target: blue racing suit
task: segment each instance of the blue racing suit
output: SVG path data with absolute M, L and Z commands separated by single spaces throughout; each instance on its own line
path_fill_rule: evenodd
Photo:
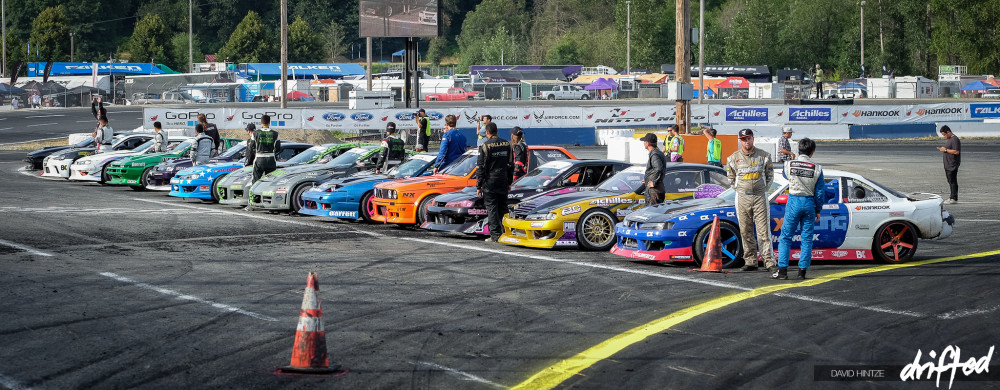
M 825 199 L 825 184 L 821 166 L 812 162 L 808 156 L 800 155 L 797 159 L 785 162 L 783 169 L 783 176 L 789 180 L 789 194 L 782 223 L 779 250 L 778 268 L 787 268 L 789 264 L 790 250 L 795 232 L 801 224 L 801 238 L 799 268 L 803 270 L 810 267 L 813 242 L 813 234 L 816 217 L 822 210 Z
M 456 129 L 450 129 L 444 133 L 440 147 L 438 156 L 434 165 L 435 169 L 440 170 L 445 168 L 464 154 L 467 148 L 467 140 L 465 136 Z

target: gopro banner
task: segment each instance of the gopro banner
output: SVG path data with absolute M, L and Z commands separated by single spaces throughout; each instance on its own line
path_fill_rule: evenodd
M 183 107 L 184 108 L 144 108 L 143 128 L 152 130 L 154 122 L 161 122 L 163 129 L 177 129 L 188 128 L 193 129 L 197 122 L 197 118 L 199 114 L 205 114 L 208 122 L 216 124 L 218 128 L 222 128 L 221 117 L 223 119 L 224 109 L 219 108 L 203 109 Z

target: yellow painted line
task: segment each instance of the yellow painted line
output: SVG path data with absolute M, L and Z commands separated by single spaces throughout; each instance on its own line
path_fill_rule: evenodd
M 847 271 L 805 280 L 797 283 L 784 283 L 760 287 L 750 291 L 731 294 L 680 310 L 640 326 L 633 328 L 575 355 L 546 368 L 517 385 L 512 389 L 552 389 L 568 379 L 600 361 L 608 358 L 628 347 L 649 337 L 665 331 L 677 325 L 699 316 L 749 299 L 783 290 L 813 286 L 854 276 L 898 269 L 951 261 L 1000 255 L 1000 250 L 990 251 L 966 255 L 895 264 L 890 264 L 869 268 Z

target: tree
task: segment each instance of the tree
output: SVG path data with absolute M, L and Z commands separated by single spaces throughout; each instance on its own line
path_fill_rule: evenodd
M 530 17 L 524 10 L 524 0 L 485 0 L 467 14 L 462 27 L 462 31 L 457 40 L 460 50 L 460 67 L 465 69 L 474 64 L 490 63 L 492 61 L 500 62 L 501 49 L 508 46 L 518 51 L 528 46 L 528 40 L 526 34 L 530 29 Z M 505 59 L 516 58 L 526 60 L 525 56 L 515 53 L 510 54 L 515 57 L 509 57 L 504 49 L 505 63 L 515 63 Z
M 442 60 L 446 55 L 448 40 L 444 37 L 435 37 L 430 39 L 426 56 L 423 58 L 435 65 L 440 65 Z
M 582 62 L 581 56 L 579 50 L 579 44 L 573 35 L 565 35 L 563 40 L 559 43 L 551 48 L 546 54 L 545 63 L 554 65 L 575 64 L 581 64 Z
M 348 43 L 345 41 L 346 37 L 346 29 L 335 20 L 331 20 L 326 36 L 326 49 L 331 62 L 337 62 L 344 52 L 348 50 Z
M 189 46 L 188 33 L 176 33 L 171 40 L 171 46 L 174 57 L 173 64 L 177 67 L 173 67 L 174 70 L 185 72 L 188 70 Z M 193 61 L 196 63 L 204 61 L 204 53 L 201 48 L 202 42 L 199 36 L 195 35 L 191 45 Z M 218 58 L 220 63 L 223 58 Z
M 631 65 L 633 69 L 638 68 L 659 69 L 660 65 L 666 62 L 674 63 L 675 53 L 675 2 L 671 0 L 631 0 Z M 625 2 L 618 2 L 615 12 L 615 19 L 619 36 L 623 38 L 619 46 L 613 49 L 621 52 L 624 60 L 627 17 L 627 7 Z M 625 62 L 615 64 L 624 68 Z
M 171 33 L 163 19 L 156 14 L 148 14 L 137 23 L 128 45 L 128 50 L 133 61 L 138 62 L 150 61 L 154 63 L 164 63 L 174 67 L 187 63 L 186 59 L 180 63 L 173 62 L 176 58 L 173 54 L 172 37 Z
M 274 38 L 265 27 L 261 18 L 256 12 L 250 11 L 242 21 L 238 24 L 226 43 L 218 52 L 218 57 L 227 58 L 234 62 L 276 62 L 278 47 L 274 42 Z
M 302 17 L 297 17 L 294 22 L 289 25 L 288 30 L 288 57 L 290 62 L 320 62 L 327 57 L 325 48 L 320 36 L 312 31 L 309 26 Z
M 66 8 L 62 5 L 47 8 L 36 17 L 32 25 L 33 29 L 28 41 L 33 46 L 31 51 L 39 53 L 36 58 L 43 60 L 49 60 L 60 61 L 68 59 L 68 55 L 70 43 L 68 20 L 66 14 Z

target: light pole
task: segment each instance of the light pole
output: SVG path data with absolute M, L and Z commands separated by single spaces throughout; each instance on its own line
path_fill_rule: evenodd
M 864 58 L 865 54 L 864 47 L 864 7 L 866 3 L 865 1 L 860 1 L 860 9 L 861 23 L 860 21 L 861 37 L 860 43 L 861 51 L 861 64 L 863 70 L 865 64 Z
M 6 33 L 5 24 L 6 26 L 5 17 L 5 0 L 0 0 L 0 34 L 2 41 L 2 62 L 0 62 L 0 77 L 6 76 Z
M 630 5 L 631 1 L 626 1 L 627 11 L 627 24 L 626 28 L 627 36 L 627 42 L 626 65 L 626 74 L 631 74 L 630 63 L 630 33 L 631 29 L 630 18 Z
M 705 43 L 704 38 L 704 16 L 705 8 L 704 6 L 705 0 L 699 0 L 700 13 L 699 30 L 699 86 L 698 103 L 702 105 L 704 94 L 704 47 Z
M 189 0 L 189 73 L 194 73 L 193 62 L 193 0 Z
M 71 42 L 71 61 L 69 62 L 74 62 L 75 56 L 74 36 L 74 32 L 70 32 Z

